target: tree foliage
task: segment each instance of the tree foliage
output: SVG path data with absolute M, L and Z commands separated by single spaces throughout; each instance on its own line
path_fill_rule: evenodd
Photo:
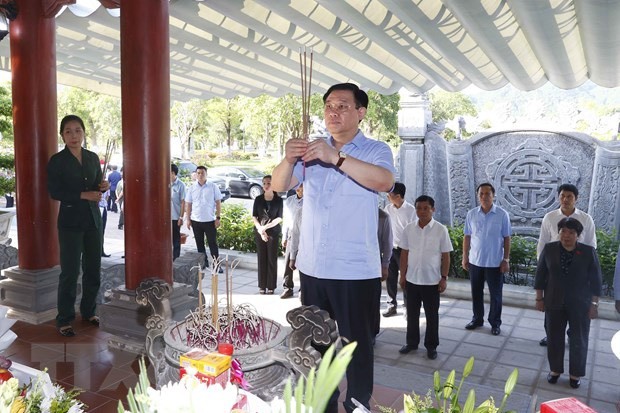
M 181 155 L 183 159 L 189 159 L 192 146 L 192 139 L 196 138 L 195 134 L 200 135 L 200 131 L 205 128 L 207 124 L 206 115 L 207 112 L 204 100 L 193 99 L 185 102 L 174 102 L 171 111 L 171 117 L 170 121 L 172 134 L 171 138 L 177 141 L 181 149 Z
M 361 126 L 368 135 L 379 140 L 387 142 L 395 146 L 401 143 L 398 134 L 398 113 L 400 106 L 400 95 L 397 93 L 390 95 L 382 95 L 373 91 L 368 91 L 369 103 L 367 113 L 364 121 Z
M 430 108 L 432 112 L 432 118 L 433 122 L 449 121 L 459 116 L 468 115 L 473 116 L 477 116 L 477 110 L 469 97 L 459 92 L 453 93 L 440 90 L 429 92 L 430 102 Z
M 13 130 L 12 113 L 13 109 L 12 104 L 12 100 L 10 87 L 0 86 L 0 131 L 3 139 L 13 140 Z
M 118 146 L 120 146 L 122 133 L 121 112 L 121 103 L 119 98 L 91 91 L 75 88 L 65 88 L 60 94 L 58 98 L 58 112 L 59 122 L 65 115 L 74 114 L 80 117 L 84 121 L 86 129 L 86 134 L 85 143 L 87 147 L 96 147 L 100 149 L 104 149 L 108 140 L 116 141 Z M 59 142 L 62 140 L 59 135 Z

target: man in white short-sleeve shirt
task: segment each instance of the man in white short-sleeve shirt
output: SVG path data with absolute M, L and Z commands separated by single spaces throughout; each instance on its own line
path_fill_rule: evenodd
M 437 359 L 436 349 L 439 344 L 439 318 L 440 294 L 446 290 L 450 261 L 450 253 L 453 249 L 446 227 L 433 219 L 434 207 L 434 200 L 430 196 L 422 195 L 416 199 L 414 205 L 418 219 L 405 227 L 400 241 L 401 251 L 400 273 L 399 284 L 407 293 L 407 333 L 406 344 L 399 351 L 402 355 L 418 348 L 420 337 L 419 319 L 421 305 L 425 306 L 426 330 L 424 343 L 429 359 Z

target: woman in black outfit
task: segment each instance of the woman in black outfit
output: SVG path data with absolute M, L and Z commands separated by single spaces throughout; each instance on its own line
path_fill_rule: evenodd
M 558 222 L 559 241 L 546 244 L 539 258 L 534 287 L 536 291 L 536 309 L 545 312 L 547 339 L 547 353 L 550 370 L 546 380 L 553 385 L 564 371 L 565 338 L 567 323 L 570 330 L 569 347 L 569 383 L 572 388 L 579 388 L 580 378 L 585 375 L 587 358 L 590 320 L 598 317 L 598 304 L 602 283 L 602 275 L 596 251 L 590 246 L 576 242 L 583 229 L 582 223 L 573 218 L 564 218 Z
M 100 321 L 96 314 L 96 298 L 100 285 L 100 273 L 102 249 L 102 220 L 98 205 L 104 192 L 109 189 L 109 183 L 103 179 L 98 155 L 82 147 L 85 133 L 84 123 L 78 116 L 68 115 L 61 120 L 60 134 L 66 146 L 63 150 L 51 157 L 47 166 L 47 186 L 52 199 L 60 201 L 58 217 L 58 233 L 61 270 L 58 289 L 56 325 L 60 334 L 70 338 L 76 334 L 71 324 L 75 318 L 75 305 L 80 264 L 82 268 L 82 297 L 80 305 L 80 312 L 83 320 L 98 326 Z
M 271 188 L 271 175 L 267 175 L 262 179 L 264 193 L 255 199 L 253 207 L 253 216 L 255 240 L 257 248 L 258 268 L 258 285 L 260 294 L 273 294 L 276 286 L 277 278 L 277 258 L 279 247 L 279 239 L 281 232 L 281 225 L 283 210 L 283 201 Z

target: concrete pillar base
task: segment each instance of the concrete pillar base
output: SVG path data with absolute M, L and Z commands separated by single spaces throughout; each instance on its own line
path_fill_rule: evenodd
M 10 308 L 9 312 L 10 318 L 15 318 L 33 324 L 40 324 L 54 319 L 56 315 L 58 281 L 61 267 L 56 266 L 50 269 L 36 270 L 27 270 L 16 267 L 7 268 L 3 271 L 6 278 L 0 282 L 0 304 Z
M 115 335 L 107 342 L 110 347 L 143 354 L 146 334 L 145 322 L 151 311 L 150 307 L 142 307 L 136 303 L 135 290 L 127 290 L 124 285 L 109 291 L 109 300 L 104 304 L 98 306 L 98 313 L 101 320 L 101 330 Z M 193 289 L 189 284 L 174 283 L 170 299 L 172 311 L 172 316 L 175 321 L 181 321 L 189 312 L 198 306 L 198 298 L 191 296 Z

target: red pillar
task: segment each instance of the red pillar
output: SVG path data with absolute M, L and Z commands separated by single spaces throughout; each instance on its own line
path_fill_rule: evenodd
M 146 278 L 156 277 L 172 284 L 172 245 L 169 183 L 170 179 L 170 142 L 169 29 L 169 0 L 133 0 L 121 2 L 121 82 L 125 204 L 125 242 L 126 262 L 125 281 L 127 289 L 133 290 Z
M 15 20 L 10 22 L 10 41 L 12 84 L 13 116 L 15 143 L 15 155 L 17 186 L 17 215 L 19 246 L 19 267 L 28 270 L 36 270 L 50 268 L 58 264 L 59 257 L 56 224 L 58 206 L 48 195 L 46 184 L 47 177 L 46 166 L 49 159 L 58 150 L 56 72 L 55 19 L 44 17 L 43 1 L 17 0 L 18 16 Z

